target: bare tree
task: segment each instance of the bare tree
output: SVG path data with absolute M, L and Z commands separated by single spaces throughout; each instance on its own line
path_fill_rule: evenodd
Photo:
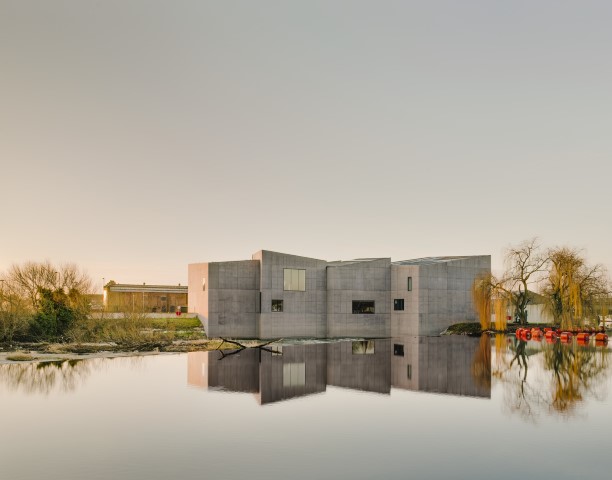
M 548 255 L 542 252 L 537 239 L 533 238 L 507 250 L 505 257 L 506 269 L 501 279 L 489 274 L 476 280 L 472 290 L 475 304 L 483 327 L 490 322 L 491 304 L 494 305 L 496 327 L 499 331 L 505 329 L 506 305 L 512 305 L 516 317 L 521 324 L 527 324 L 527 306 L 530 300 L 529 290 L 540 280 L 541 274 L 545 271 L 549 261 Z
M 530 300 L 529 291 L 530 285 L 537 283 L 549 262 L 549 256 L 543 252 L 537 238 L 532 238 L 516 247 L 512 247 L 507 250 L 505 258 L 506 266 L 506 271 L 501 281 L 507 294 L 509 294 L 511 302 L 515 309 L 515 314 L 521 324 L 527 324 L 527 306 Z
M 28 326 L 30 317 L 30 313 L 27 308 L 26 303 L 23 298 L 13 292 L 9 284 L 7 286 L 5 281 L 0 281 L 0 341 L 11 342 L 14 337 L 25 332 Z
M 36 310 L 40 301 L 42 289 L 54 290 L 63 290 L 68 295 L 72 302 L 81 302 L 86 294 L 92 293 L 92 282 L 89 276 L 74 264 L 70 263 L 55 266 L 48 261 L 43 262 L 28 262 L 12 265 L 3 277 L 4 283 L 16 295 L 26 300 L 30 310 Z

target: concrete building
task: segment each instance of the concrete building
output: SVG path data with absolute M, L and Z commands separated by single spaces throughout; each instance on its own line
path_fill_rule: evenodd
M 388 258 L 373 258 L 334 262 L 262 250 L 254 254 L 251 260 L 189 264 L 189 311 L 197 313 L 209 337 L 259 338 L 302 337 L 320 338 L 347 337 L 381 338 L 396 335 L 436 335 L 453 323 L 476 320 L 471 295 L 471 286 L 476 276 L 490 271 L 490 256 L 440 257 L 393 262 Z
M 491 256 L 456 256 L 432 257 L 394 262 L 391 266 L 391 292 L 393 300 L 392 336 L 415 335 L 437 335 L 453 323 L 472 321 L 478 321 L 472 300 L 471 289 L 474 281 L 479 275 L 491 272 Z
M 188 288 L 187 286 L 134 284 L 121 284 L 111 281 L 104 285 L 103 300 L 103 307 L 106 312 L 120 312 L 133 311 L 159 313 L 175 313 L 179 307 L 182 311 L 186 311 L 188 303 Z

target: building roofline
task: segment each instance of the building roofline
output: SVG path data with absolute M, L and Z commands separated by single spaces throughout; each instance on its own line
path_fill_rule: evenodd
M 141 285 L 137 284 L 120 284 L 116 283 L 111 285 L 107 284 L 104 288 L 112 292 L 139 292 L 147 293 L 145 292 L 166 293 L 188 293 L 188 286 L 176 285 L 149 285 L 145 284 Z
M 353 265 L 358 264 L 369 263 L 382 260 L 391 262 L 391 257 L 380 257 L 378 258 L 365 258 L 357 259 L 342 261 L 341 260 L 329 262 L 327 264 L 328 267 L 339 267 Z
M 397 261 L 392 262 L 393 265 L 430 265 L 446 263 L 450 262 L 476 258 L 483 257 L 490 257 L 490 255 L 468 255 L 466 256 L 450 256 L 428 257 L 424 257 L 420 258 Z
M 253 253 L 251 258 L 253 259 L 253 257 L 260 253 L 271 253 L 271 254 L 287 256 L 300 258 L 310 260 L 314 260 L 324 262 L 326 262 L 326 260 L 317 258 L 315 257 L 310 257 L 299 255 L 294 254 L 275 251 L 263 249 L 257 251 Z

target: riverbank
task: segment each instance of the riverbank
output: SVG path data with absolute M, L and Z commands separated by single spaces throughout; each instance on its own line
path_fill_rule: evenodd
M 47 362 L 71 360 L 80 360 L 90 358 L 107 358 L 148 355 L 153 355 L 163 353 L 181 353 L 197 351 L 229 350 L 241 348 L 240 345 L 251 347 L 266 343 L 259 340 L 244 340 L 239 344 L 221 339 L 200 339 L 198 340 L 182 340 L 149 342 L 126 344 L 120 344 L 111 342 L 97 343 L 24 343 L 4 345 L 0 345 L 0 364 L 32 362 Z
M 441 335 L 463 335 L 479 337 L 484 333 L 491 334 L 507 334 L 511 335 L 515 334 L 517 329 L 526 326 L 516 323 L 509 323 L 504 331 L 498 331 L 494 329 L 482 330 L 480 323 L 474 322 L 466 322 L 452 325 L 445 330 Z M 547 323 L 530 323 L 526 325 L 529 328 L 538 328 L 542 329 L 551 327 L 551 325 Z M 606 333 L 610 336 L 611 331 L 606 329 Z

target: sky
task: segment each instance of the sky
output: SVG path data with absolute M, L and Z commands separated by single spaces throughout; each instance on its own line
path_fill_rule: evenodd
M 501 268 L 504 249 L 537 235 L 545 246 L 566 245 L 582 249 L 590 262 L 612 268 L 612 27 L 612 2 L 544 0 L 420 1 L 270 1 L 0 0 L 0 271 L 27 260 L 78 263 L 101 288 L 102 278 L 123 283 L 186 283 L 188 263 L 248 259 L 261 248 L 330 260 L 385 256 L 397 260 L 426 256 L 491 254 L 494 270 Z

